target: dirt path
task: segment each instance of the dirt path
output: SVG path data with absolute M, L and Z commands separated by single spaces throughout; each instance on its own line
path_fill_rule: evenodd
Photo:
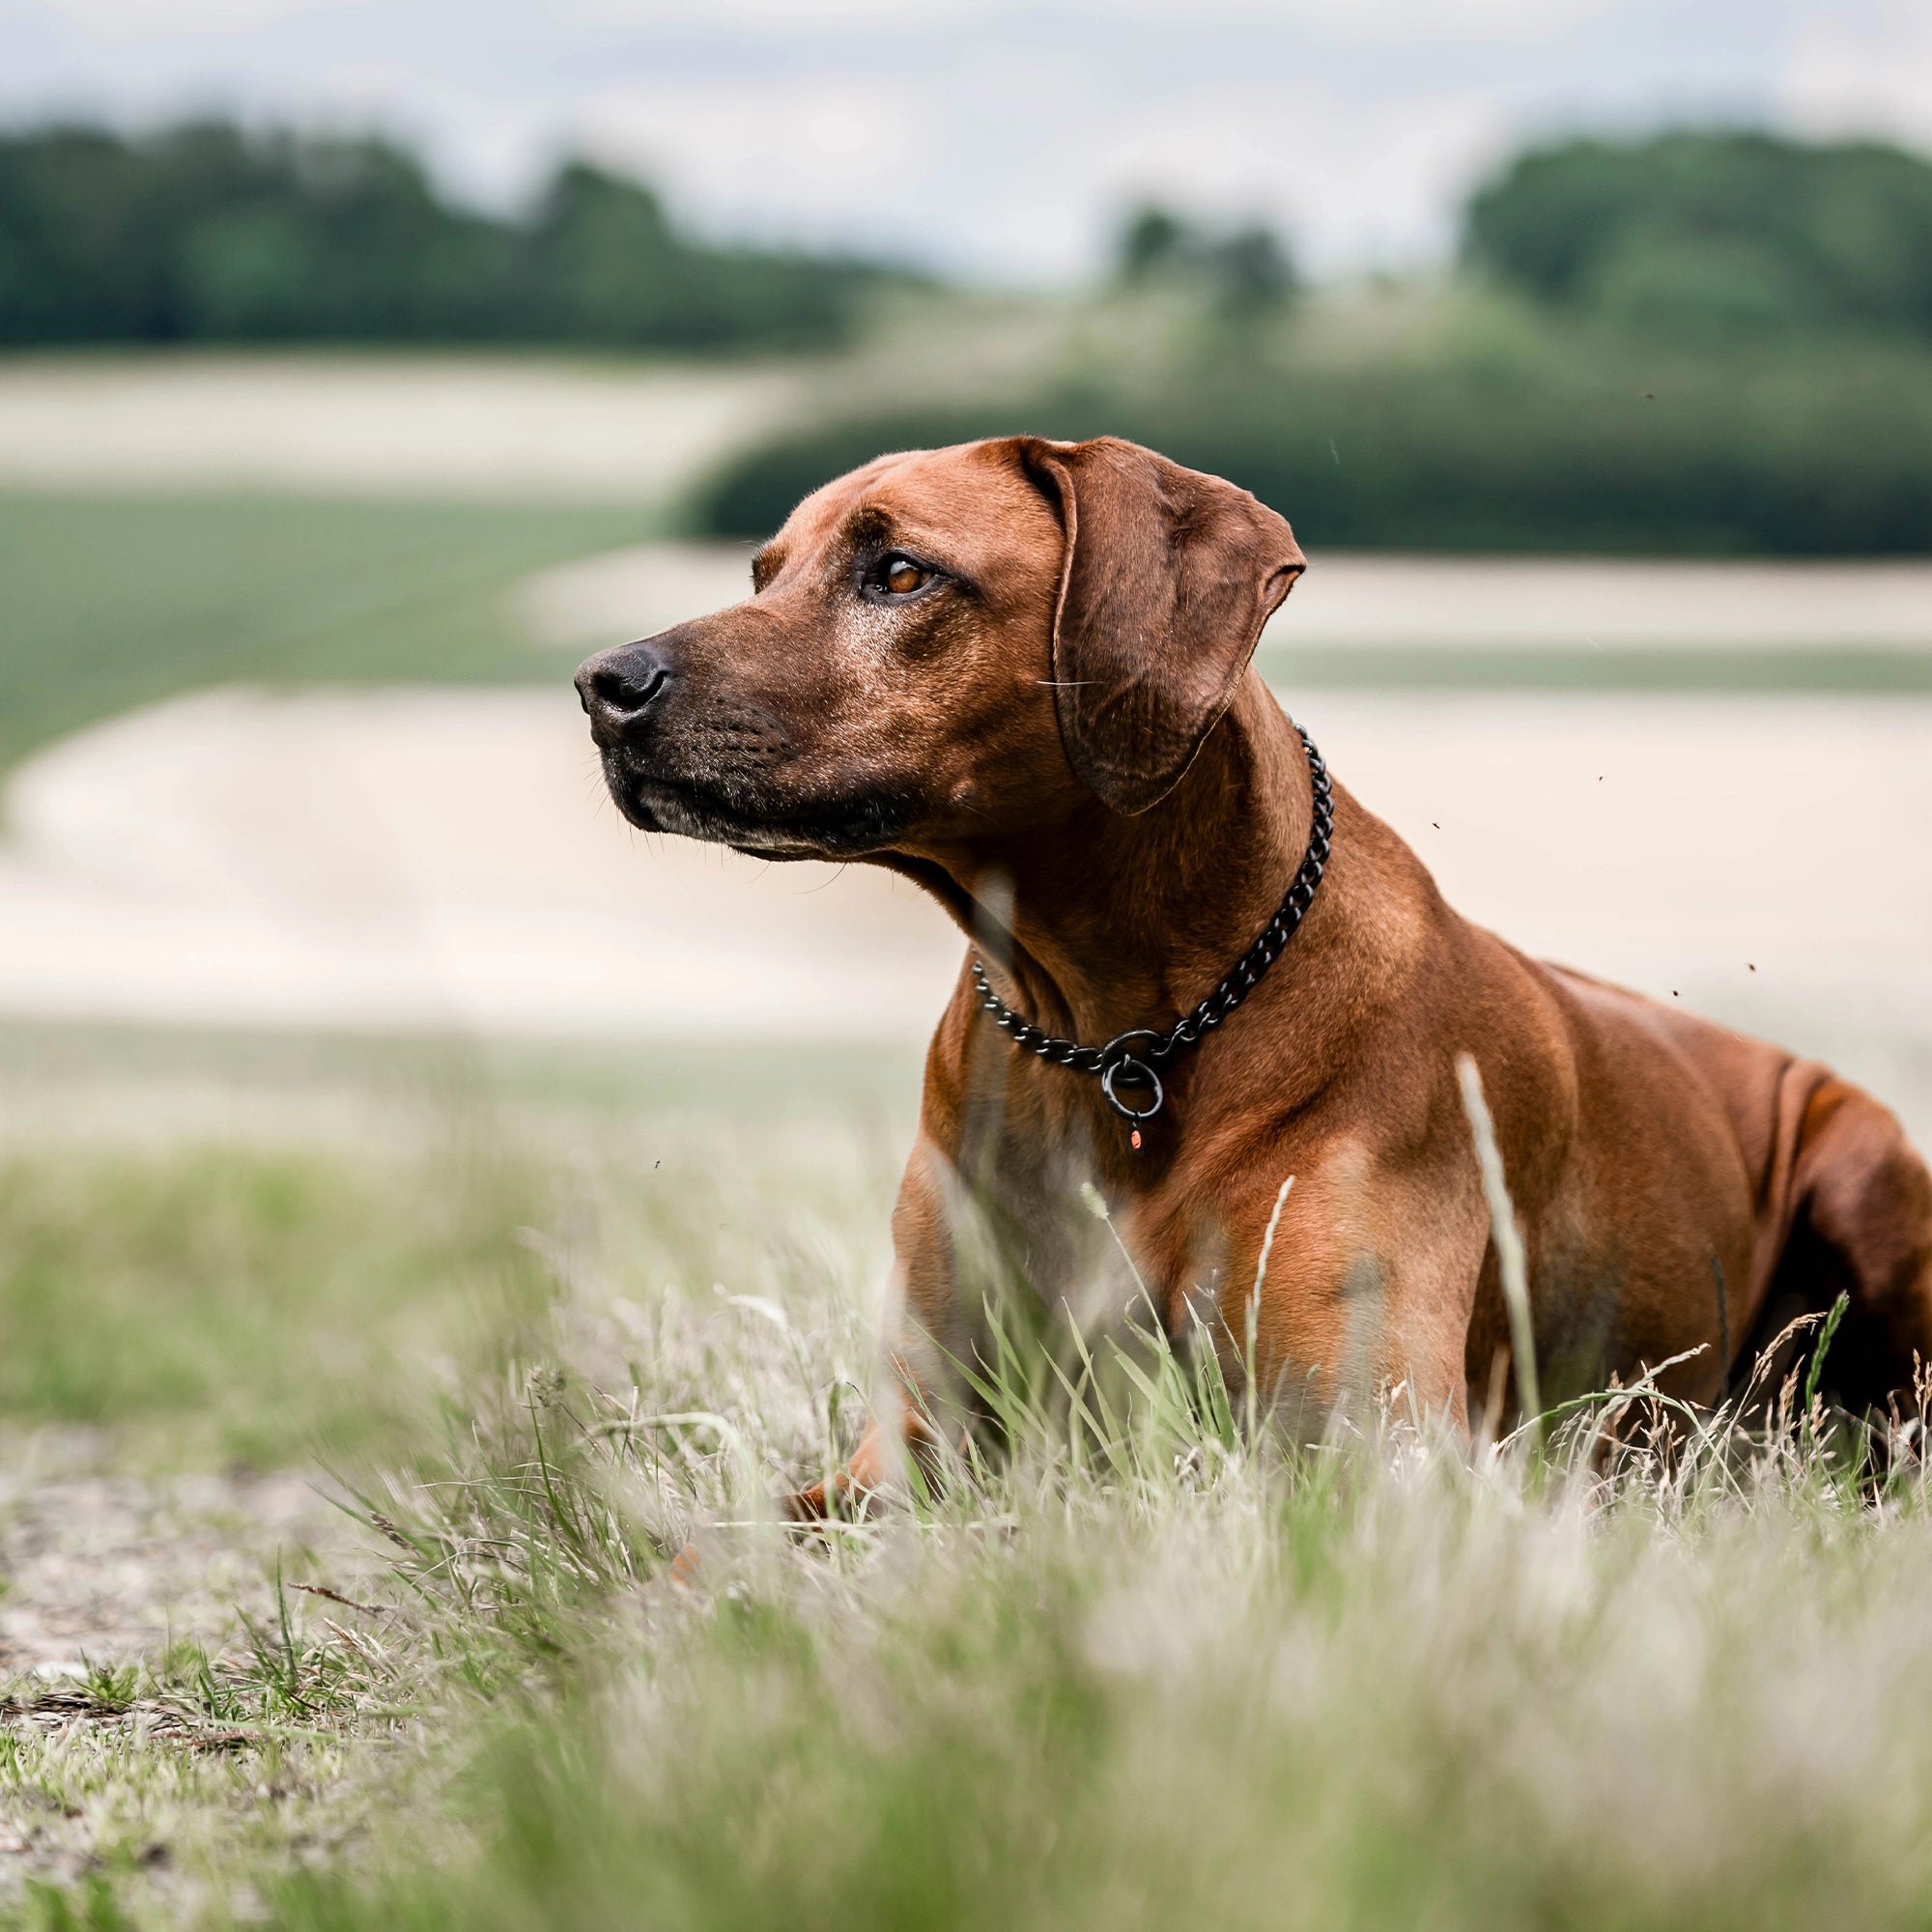
M 207 1839 L 229 1829 L 257 1846 L 280 1838 L 315 1842 L 321 1830 L 340 1835 L 326 1779 L 265 1776 L 244 1676 L 252 1666 L 244 1616 L 273 1644 L 281 1627 L 278 1576 L 303 1641 L 335 1640 L 328 1618 L 380 1628 L 384 1620 L 294 1588 L 317 1582 L 360 1602 L 384 1596 L 379 1561 L 345 1519 L 298 1475 L 246 1478 L 202 1474 L 149 1481 L 123 1474 L 36 1474 L 36 1463 L 92 1462 L 86 1445 L 47 1433 L 7 1440 L 0 1477 L 0 1749 L 12 1749 L 14 1773 L 0 1788 L 0 1912 L 15 1905 L 30 1884 L 75 1885 L 132 1855 L 144 1887 L 185 1920 L 210 1901 Z M 212 1709 L 196 1666 L 179 1667 L 163 1685 L 128 1667 L 163 1668 L 170 1645 L 196 1644 L 237 1709 Z
M 237 1605 L 259 1617 L 273 1610 L 272 1576 L 278 1559 L 292 1579 L 315 1580 L 315 1566 L 364 1561 L 345 1518 L 298 1474 L 249 1478 L 205 1474 L 152 1480 L 124 1475 L 35 1476 L 35 1444 L 10 1450 L 0 1491 L 0 1679 L 18 1676 L 53 1686 L 84 1679 L 88 1668 L 152 1654 L 172 1637 L 219 1646 L 235 1634 Z

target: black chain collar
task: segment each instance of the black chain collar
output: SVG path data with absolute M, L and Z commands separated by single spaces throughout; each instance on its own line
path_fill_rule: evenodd
M 1313 780 L 1313 816 L 1308 847 L 1298 873 L 1269 923 L 1212 991 L 1165 1033 L 1144 1028 L 1124 1032 L 1099 1047 L 1085 1047 L 1072 1040 L 1048 1035 L 1007 1004 L 991 986 L 982 960 L 975 954 L 970 968 L 983 1006 L 1021 1049 L 1076 1071 L 1098 1075 L 1105 1099 L 1131 1126 L 1131 1145 L 1137 1151 L 1143 1143 L 1139 1125 L 1159 1112 L 1166 1096 L 1157 1069 L 1219 1026 L 1261 980 L 1299 925 L 1322 878 L 1332 836 L 1331 783 L 1324 763 L 1305 729 L 1297 725 Z M 1136 1107 L 1118 1091 L 1122 1086 L 1150 1094 L 1147 1105 Z

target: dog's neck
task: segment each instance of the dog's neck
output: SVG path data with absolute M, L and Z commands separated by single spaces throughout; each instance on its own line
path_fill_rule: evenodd
M 1095 799 L 1083 805 L 1050 837 L 1010 837 L 934 856 L 957 894 L 940 894 L 990 955 L 1034 1023 L 1094 1046 L 1132 1027 L 1168 1025 L 1210 991 L 1268 922 L 1302 862 L 1312 820 L 1312 781 L 1299 736 L 1257 673 L 1252 671 L 1174 791 L 1143 814 L 1124 818 Z

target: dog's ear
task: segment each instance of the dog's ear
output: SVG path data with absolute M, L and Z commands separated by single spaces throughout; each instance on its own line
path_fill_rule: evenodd
M 1065 554 L 1052 644 L 1054 693 L 1061 738 L 1074 773 L 1113 809 L 1128 816 L 1148 810 L 1177 783 L 1231 700 L 1267 620 L 1306 565 L 1287 522 L 1245 491 L 1116 438 L 1063 444 L 1029 438 L 1015 440 L 1021 463 L 1058 509 L 1065 533 Z

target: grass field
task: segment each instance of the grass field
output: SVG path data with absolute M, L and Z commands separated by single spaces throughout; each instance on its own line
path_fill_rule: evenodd
M 510 589 L 529 570 L 652 532 L 639 512 L 611 507 L 510 507 L 294 498 L 0 495 L 0 768 L 51 738 L 139 704 L 235 679 L 279 685 L 382 681 L 512 681 L 555 671 L 527 649 L 517 629 Z
M 1932 653 L 1838 645 L 1815 650 L 1745 651 L 1679 646 L 1665 649 L 1486 648 L 1446 651 L 1436 646 L 1376 645 L 1305 649 L 1286 644 L 1264 648 L 1256 660 L 1271 682 L 1285 688 L 1380 691 L 1540 691 L 1580 694 L 1643 692 L 1744 696 L 1787 692 L 1849 695 L 1932 692 Z
M 1772 1927 L 1923 1925 L 1932 1910 L 1932 1502 L 1913 1435 L 1883 1481 L 1861 1484 L 1799 1386 L 1780 1428 L 1751 1440 L 1707 1432 L 1670 1465 L 1646 1455 L 1639 1411 L 1607 1470 L 1577 1435 L 1463 1458 L 1378 1415 L 1291 1454 L 1172 1360 L 1109 1356 L 1071 1415 L 1035 1356 L 1016 1355 L 1002 1381 L 1014 1456 L 954 1470 L 942 1496 L 797 1544 L 770 1507 L 856 1438 L 870 1383 L 891 1203 L 918 1084 L 912 1052 L 568 1048 L 50 1026 L 0 1022 L 0 1924 L 42 1928 L 812 1926 Z M 555 678 L 515 632 L 509 588 L 532 568 L 654 533 L 619 509 L 0 495 L 0 768 L 75 726 L 208 683 Z M 1919 660 L 1831 658 L 1792 674 L 1803 688 L 1921 686 Z M 1862 1034 L 1861 1075 L 1924 1107 L 1924 1047 Z M 1727 689 L 1764 676 L 1748 657 L 1643 663 L 1647 685 Z M 1468 682 L 1520 681 L 1522 654 L 1466 660 Z M 1378 673 L 1401 684 L 1426 668 L 1391 650 Z M 668 1569 L 689 1537 L 700 1555 L 689 1584 Z
M 1930 1895 L 1932 1501 L 1912 1455 L 1861 1492 L 1801 1410 L 1776 1436 L 1659 1464 L 1635 1446 L 1603 1477 L 1572 1437 L 1540 1463 L 1521 1442 L 1465 1463 L 1384 1417 L 1294 1456 L 1249 1437 L 1206 1379 L 1156 1358 L 1144 1390 L 1097 1377 L 1076 1420 L 1004 1379 L 1017 1453 L 1002 1466 L 960 1467 L 944 1497 L 801 1547 L 771 1521 L 768 1500 L 848 1445 L 861 1422 L 910 1069 L 800 1065 L 499 1061 L 229 1042 L 226 1062 L 128 1037 L 12 1036 L 0 1060 L 14 1116 L 47 1083 L 50 1129 L 1 1160 L 0 1333 L 16 1484 L 0 1517 L 0 1549 L 16 1550 L 38 1466 L 112 1468 L 162 1494 L 181 1461 L 317 1459 L 349 1514 L 299 1547 L 230 1521 L 255 1567 L 233 1589 L 236 1613 L 133 1654 L 89 1654 L 0 1685 L 0 1921 L 35 1926 L 1251 1925 L 1918 1925 Z M 88 1089 L 122 1094 L 146 1094 L 111 1132 L 84 1126 Z M 696 1583 L 670 1581 L 666 1559 L 695 1534 Z M 0 1624 L 33 1607 L 22 1565 Z

